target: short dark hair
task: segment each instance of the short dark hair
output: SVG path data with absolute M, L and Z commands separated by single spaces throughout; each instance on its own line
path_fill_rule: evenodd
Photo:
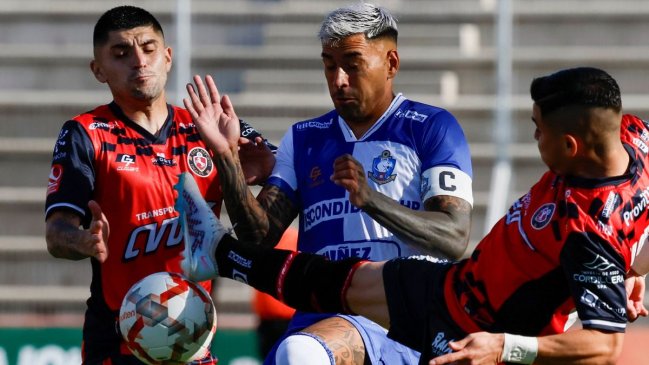
M 113 8 L 105 12 L 99 19 L 94 27 L 93 38 L 93 46 L 96 47 L 105 44 L 108 40 L 108 35 L 111 31 L 132 29 L 137 27 L 146 26 L 151 26 L 164 37 L 164 34 L 161 26 L 157 19 L 149 12 L 141 8 L 126 5 Z
M 570 106 L 601 107 L 619 112 L 622 106 L 620 89 L 615 79 L 603 70 L 591 67 L 579 67 L 561 70 L 546 76 L 536 78 L 532 81 L 530 89 L 531 97 L 540 109 L 542 116 L 546 116 L 559 109 Z

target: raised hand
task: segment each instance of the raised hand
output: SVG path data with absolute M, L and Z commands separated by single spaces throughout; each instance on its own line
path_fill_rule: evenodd
M 373 190 L 368 186 L 364 168 L 361 164 L 348 153 L 337 158 L 334 162 L 334 170 L 331 179 L 334 183 L 346 189 L 349 193 L 349 199 L 352 204 L 359 208 L 363 208 L 373 192 Z
M 92 219 L 88 231 L 90 233 L 89 252 L 89 256 L 95 257 L 101 264 L 108 258 L 108 248 L 107 244 L 110 231 L 109 224 L 99 205 L 96 201 L 92 200 L 88 202 L 88 206 L 92 215 Z
M 237 151 L 238 143 L 240 132 L 239 120 L 234 110 L 232 103 L 227 95 L 221 97 L 214 81 L 210 75 L 205 76 L 205 86 L 199 75 L 195 75 L 193 79 L 195 86 L 190 83 L 186 86 L 190 98 L 184 98 L 183 102 L 186 108 L 189 112 L 203 140 L 213 153 L 220 155 Z

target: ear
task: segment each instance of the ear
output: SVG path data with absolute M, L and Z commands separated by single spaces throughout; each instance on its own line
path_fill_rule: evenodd
M 563 136 L 564 144 L 564 152 L 567 157 L 574 157 L 584 151 L 583 145 L 583 141 L 577 136 L 570 134 L 566 134 Z
M 104 76 L 100 66 L 97 61 L 93 59 L 89 64 L 91 71 L 97 80 L 102 83 L 106 83 L 106 77 Z
M 168 72 L 170 71 L 172 64 L 172 48 L 170 47 L 166 47 L 165 52 L 166 70 Z
M 399 69 L 400 64 L 400 60 L 399 55 L 396 49 L 390 49 L 388 52 L 387 56 L 388 64 L 388 79 L 393 79 L 396 75 Z

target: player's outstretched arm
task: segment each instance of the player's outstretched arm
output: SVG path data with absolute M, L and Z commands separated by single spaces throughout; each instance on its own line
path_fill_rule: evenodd
M 580 329 L 561 334 L 541 337 L 530 337 L 482 332 L 471 334 L 461 340 L 448 344 L 455 352 L 432 359 L 428 365 L 455 364 L 471 364 L 475 365 L 488 364 L 496 364 L 502 362 L 543 365 L 580 364 L 615 364 L 622 351 L 623 333 L 610 333 L 589 329 Z
M 471 204 L 460 198 L 447 195 L 439 195 L 431 197 L 424 202 L 424 211 L 417 211 L 403 206 L 398 202 L 383 194 L 370 188 L 367 182 L 363 166 L 350 155 L 342 155 L 334 161 L 334 172 L 331 178 L 334 183 L 345 188 L 348 192 L 351 203 L 362 210 L 405 242 L 424 250 L 436 256 L 441 256 L 451 259 L 459 259 L 464 252 L 468 244 L 471 213 Z
M 252 243 L 268 243 L 269 220 L 263 206 L 259 204 L 248 187 L 248 181 L 245 176 L 239 154 L 240 124 L 233 105 L 227 95 L 221 96 L 212 77 L 207 75 L 204 82 L 199 76 L 194 76 L 193 80 L 195 85 L 190 84 L 186 87 L 190 97 L 183 100 L 203 140 L 213 153 L 213 159 L 216 165 L 227 211 L 232 222 L 236 223 L 235 228 L 238 237 Z M 275 241 L 269 242 L 270 246 L 276 244 L 281 236 L 282 230 Z M 244 157 L 252 146 L 244 146 Z M 262 173 L 257 170 L 256 174 Z
M 104 262 L 107 258 L 108 254 L 108 248 L 107 244 L 109 235 L 109 224 L 98 203 L 94 201 L 89 201 L 88 206 L 92 215 L 92 220 L 88 229 L 80 231 L 81 219 L 78 214 L 63 210 L 56 211 L 50 215 L 46 221 L 46 240 L 49 253 L 54 257 L 75 260 L 79 260 L 89 257 L 93 257 L 100 262 Z

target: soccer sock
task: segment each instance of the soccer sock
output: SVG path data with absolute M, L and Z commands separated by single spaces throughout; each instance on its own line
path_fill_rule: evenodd
M 218 244 L 215 254 L 219 272 L 219 276 L 226 277 L 243 282 L 282 301 L 292 307 L 300 310 L 316 312 L 351 313 L 347 306 L 344 298 L 346 290 L 350 283 L 353 273 L 363 260 L 358 258 L 351 258 L 339 261 L 329 261 L 323 256 L 305 253 L 298 253 L 286 250 L 272 249 L 238 241 L 229 235 L 225 235 Z

